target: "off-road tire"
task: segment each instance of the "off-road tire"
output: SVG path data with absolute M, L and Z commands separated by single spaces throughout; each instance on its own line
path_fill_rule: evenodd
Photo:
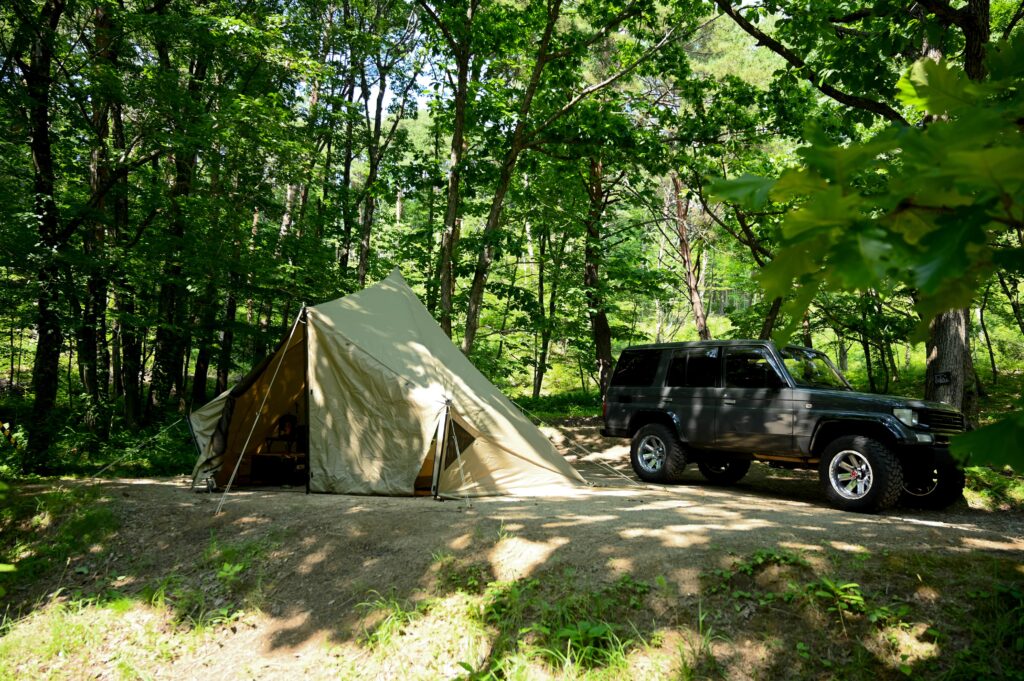
M 965 485 L 965 474 L 948 452 L 936 453 L 933 460 L 924 465 L 910 461 L 903 461 L 903 484 L 900 499 L 900 504 L 907 507 L 923 509 L 944 509 L 962 499 Z
M 833 507 L 846 511 L 869 513 L 878 512 L 894 505 L 899 498 L 903 488 L 903 472 L 899 461 L 886 446 L 874 439 L 863 436 L 843 436 L 830 443 L 823 452 L 819 468 L 819 478 L 826 498 Z
M 679 479 L 686 465 L 686 456 L 684 448 L 675 434 L 669 427 L 661 424 L 649 424 L 640 428 L 634 435 L 631 442 L 630 461 L 635 474 L 644 482 L 661 483 L 675 482 Z
M 744 478 L 749 471 L 751 464 L 750 459 L 722 458 L 712 461 L 701 461 L 697 464 L 700 472 L 708 482 L 718 485 L 732 485 Z

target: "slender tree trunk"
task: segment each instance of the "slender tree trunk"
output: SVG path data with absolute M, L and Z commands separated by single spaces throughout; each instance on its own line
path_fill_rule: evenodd
M 1018 287 L 1018 282 L 1015 278 L 1007 276 L 1002 272 L 997 273 L 1000 286 L 1010 305 L 1011 311 L 1021 333 L 1024 334 L 1024 312 L 1022 309 Z
M 603 183 L 603 166 L 600 160 L 591 157 L 589 168 L 588 181 L 589 207 L 585 225 L 586 230 L 584 256 L 584 287 L 595 348 L 595 357 L 598 368 L 600 393 L 603 398 L 610 383 L 612 365 L 611 342 L 611 331 L 601 284 L 600 271 L 603 249 L 601 229 L 605 204 L 605 197 Z
M 234 326 L 236 322 L 237 306 L 235 291 L 239 277 L 236 272 L 231 272 L 224 307 L 224 311 L 220 334 L 220 345 L 217 368 L 216 388 L 214 392 L 218 395 L 228 388 L 234 337 Z
M 115 302 L 118 312 L 120 332 L 121 362 L 121 381 L 123 388 L 125 407 L 125 421 L 129 428 L 135 428 L 140 424 L 142 415 L 141 402 L 141 378 L 143 362 L 142 335 L 136 320 L 136 308 L 134 294 L 123 287 L 115 296 Z
M 979 321 L 986 343 L 990 364 L 993 386 L 997 385 L 998 379 L 998 372 L 990 336 L 985 321 L 985 310 L 989 299 L 991 288 L 991 283 L 986 288 L 984 292 L 981 305 L 979 309 Z
M 875 378 L 874 378 L 872 362 L 870 346 L 866 335 L 862 332 L 860 336 L 860 340 L 865 359 L 866 367 L 866 371 L 869 383 L 869 391 L 873 393 L 876 392 Z
M 759 335 L 759 339 L 764 340 L 770 340 L 779 315 L 783 301 L 782 297 L 777 297 L 773 299 L 765 318 Z
M 465 120 L 468 97 L 470 49 L 467 34 L 466 43 L 461 50 L 456 52 L 456 63 L 457 73 L 454 97 L 454 115 L 447 184 L 447 201 L 441 243 L 439 273 L 440 297 L 440 326 L 447 336 L 452 337 L 452 323 L 454 288 L 454 259 L 461 232 L 461 181 L 464 157 L 468 147 L 465 135 Z M 471 24 L 472 14 L 466 21 Z
M 684 267 L 684 277 L 694 321 L 700 340 L 711 340 L 711 335 L 708 327 L 704 306 L 699 287 L 698 269 L 694 264 L 688 230 L 687 220 L 689 209 L 689 200 L 684 198 L 682 184 L 678 174 L 673 172 L 671 177 L 677 237 L 677 248 Z

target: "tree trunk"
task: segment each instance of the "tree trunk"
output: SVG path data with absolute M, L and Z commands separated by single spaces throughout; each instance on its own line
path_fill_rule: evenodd
M 708 328 L 705 310 L 699 287 L 698 269 L 694 264 L 688 230 L 687 220 L 689 208 L 689 200 L 683 198 L 683 188 L 678 174 L 673 172 L 671 177 L 675 212 L 676 230 L 678 238 L 677 248 L 684 267 L 684 277 L 688 295 L 698 335 L 701 340 L 711 340 L 711 335 Z
M 220 345 L 217 368 L 217 373 L 215 393 L 219 395 L 228 387 L 233 347 L 235 318 L 237 313 L 237 303 L 235 295 L 235 288 L 238 283 L 238 273 L 232 272 L 230 276 L 227 295 L 225 300 L 223 317 L 220 334 Z
M 1013 316 L 1021 333 L 1024 334 L 1024 313 L 1021 302 L 1016 278 L 1007 276 L 1002 272 L 997 273 L 1000 286 L 1006 297 L 1010 305 Z
M 772 302 L 767 313 L 759 335 L 759 340 L 770 340 L 783 302 L 782 297 L 775 297 Z
M 612 365 L 611 344 L 611 332 L 606 310 L 600 277 L 600 268 L 603 250 L 601 226 L 605 204 L 605 198 L 603 184 L 603 167 L 601 161 L 592 157 L 590 161 L 588 180 L 589 210 L 585 221 L 584 286 L 595 349 L 595 357 L 598 368 L 600 393 L 603 399 L 610 383 Z
M 465 122 L 468 94 L 470 49 L 467 43 L 456 54 L 457 77 L 454 98 L 454 115 L 448 174 L 446 209 L 440 249 L 439 281 L 440 289 L 440 326 L 447 336 L 452 337 L 452 322 L 454 287 L 454 258 L 461 231 L 460 203 L 461 197 L 461 181 L 464 157 L 468 147 L 465 137 Z M 471 25 L 472 13 L 467 17 L 467 23 Z M 469 37 L 464 38 L 468 44 Z
M 869 392 L 876 392 L 876 386 L 873 371 L 870 345 L 866 335 L 862 332 L 860 336 L 860 340 L 865 359 L 866 367 L 866 371 L 869 383 Z
M 990 364 L 993 386 L 997 385 L 998 377 L 998 372 L 990 336 L 985 321 L 985 311 L 989 298 L 991 287 L 990 283 L 986 288 L 984 292 L 981 305 L 979 309 L 979 321 L 986 343 Z
M 962 309 L 954 309 L 937 315 L 930 325 L 931 335 L 926 344 L 927 358 L 925 393 L 925 399 L 945 403 L 961 410 L 964 400 L 964 369 L 967 350 L 966 325 L 966 311 Z
M 29 449 L 23 462 L 26 471 L 41 472 L 46 469 L 45 453 L 49 447 L 54 429 L 51 420 L 59 383 L 60 359 L 63 337 L 58 311 L 60 306 L 60 280 L 55 254 L 66 243 L 59 232 L 59 217 L 55 194 L 55 173 L 51 139 L 50 119 L 51 71 L 57 29 L 65 7 L 63 0 L 46 0 L 39 14 L 40 24 L 35 28 L 31 50 L 31 63 L 23 72 L 26 89 L 31 153 L 32 158 L 34 203 L 39 242 L 44 251 L 37 277 L 37 295 L 36 318 L 37 344 L 33 367 L 33 385 L 34 399 L 29 434 Z
M 137 325 L 135 300 L 133 293 L 122 289 L 115 297 L 120 327 L 121 366 L 122 370 L 121 377 L 124 393 L 126 425 L 130 428 L 136 428 L 141 422 L 141 377 L 143 361 L 142 339 L 143 335 Z

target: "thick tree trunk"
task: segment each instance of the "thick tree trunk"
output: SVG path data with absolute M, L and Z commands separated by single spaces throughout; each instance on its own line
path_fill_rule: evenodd
M 927 359 L 925 391 L 925 399 L 945 403 L 960 409 L 964 400 L 964 378 L 965 354 L 967 354 L 966 311 L 962 309 L 955 309 L 937 315 L 930 325 L 931 335 L 926 345 Z
M 59 366 L 63 337 L 59 316 L 60 300 L 59 267 L 53 254 L 67 243 L 60 233 L 58 209 L 55 197 L 55 173 L 51 139 L 50 119 L 51 71 L 54 53 L 56 32 L 65 7 L 63 0 L 46 0 L 39 14 L 40 22 L 35 28 L 31 50 L 31 62 L 23 73 L 26 88 L 35 209 L 39 242 L 44 251 L 37 275 L 37 296 L 36 319 L 37 344 L 33 367 L 33 391 L 35 395 L 29 432 L 29 450 L 22 464 L 27 471 L 42 471 L 46 469 L 45 452 L 49 447 L 53 430 L 51 420 L 59 383 Z

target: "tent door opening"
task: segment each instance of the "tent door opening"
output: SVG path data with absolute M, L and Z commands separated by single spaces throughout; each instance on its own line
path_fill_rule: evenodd
M 415 496 L 438 495 L 443 491 L 439 489 L 443 474 L 453 466 L 460 465 L 460 455 L 474 443 L 475 437 L 463 428 L 452 416 L 450 409 L 446 409 L 440 416 L 436 433 L 429 446 L 427 455 L 415 481 L 414 492 Z
M 233 486 L 307 486 L 309 469 L 308 383 L 306 370 L 307 350 L 306 326 L 297 322 L 292 332 L 273 354 L 232 390 L 218 432 L 223 461 L 214 477 L 218 487 L 223 488 L 229 483 Z

